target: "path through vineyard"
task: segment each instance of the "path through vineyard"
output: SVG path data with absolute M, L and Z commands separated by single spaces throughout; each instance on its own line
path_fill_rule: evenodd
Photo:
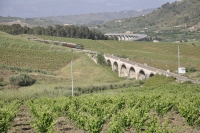
M 8 131 L 8 133 L 14 133 L 18 132 L 23 133 L 31 132 L 32 133 L 36 133 L 36 131 L 32 128 L 30 124 L 31 120 L 31 116 L 29 110 L 27 106 L 22 106 L 19 108 L 19 112 L 17 113 L 15 118 L 11 127 Z
M 35 129 L 31 127 L 31 121 L 32 119 L 29 110 L 30 109 L 26 106 L 24 105 L 20 107 L 18 113 L 17 113 L 15 118 L 13 122 L 13 123 L 8 131 L 8 133 L 36 133 Z M 65 117 L 58 117 L 55 124 L 54 129 L 56 132 L 65 133 L 87 133 L 86 131 L 76 128 L 74 124 L 71 122 Z

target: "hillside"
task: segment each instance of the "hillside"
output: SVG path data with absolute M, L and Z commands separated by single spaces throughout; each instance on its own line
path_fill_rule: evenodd
M 138 81 L 131 79 L 119 78 L 117 74 L 111 70 L 110 66 L 104 66 L 97 64 L 84 51 L 68 48 L 51 41 L 62 42 L 69 42 L 83 44 L 85 49 L 112 54 L 151 66 L 164 69 L 169 69 L 175 73 L 177 68 L 177 44 L 171 43 L 135 42 L 128 42 L 105 40 L 96 40 L 69 38 L 39 35 L 29 35 L 25 34 L 17 35 L 10 35 L 0 31 L 0 116 L 2 119 L 0 125 L 0 132 L 6 132 L 10 133 L 17 132 L 76 132 L 80 133 L 91 132 L 125 133 L 136 132 L 198 132 L 200 128 L 200 118 L 199 114 L 200 100 L 200 86 L 188 82 L 180 83 L 176 82 L 174 78 L 161 75 L 157 75 L 151 78 L 147 81 Z M 181 57 L 181 66 L 193 68 L 197 71 L 189 73 L 185 75 L 200 80 L 200 52 L 200 43 L 191 44 L 187 43 L 180 43 Z M 24 73 L 36 79 L 36 83 L 30 86 L 14 86 L 9 83 L 9 77 L 20 73 Z M 71 71 L 73 74 L 74 96 L 72 96 L 72 84 Z M 46 41 L 36 41 L 33 39 L 48 40 L 48 44 Z
M 46 27 L 50 25 L 55 26 L 53 25 L 59 24 L 63 25 L 64 24 L 71 24 L 75 25 L 86 24 L 93 25 L 97 24 L 101 24 L 107 21 L 124 18 L 135 17 L 136 17 L 147 14 L 153 11 L 155 9 L 149 9 L 145 10 L 141 10 L 137 11 L 133 10 L 122 11 L 112 12 L 92 13 L 88 14 L 72 15 L 60 16 L 53 16 L 37 18 L 27 18 L 9 17 L 4 17 L 0 16 L 0 24 L 6 24 L 10 25 L 15 24 L 21 24 L 22 26 L 26 26 L 24 25 L 31 27 L 39 26 Z
M 80 86 L 84 83 L 85 86 L 99 85 L 103 85 L 111 83 L 114 83 L 122 81 L 119 77 L 108 68 L 103 67 L 98 65 L 89 57 L 85 54 L 81 52 L 73 50 L 67 47 L 64 47 L 60 45 L 54 45 L 53 43 L 47 44 L 43 42 L 38 42 L 27 39 L 30 38 L 35 38 L 44 39 L 48 37 L 46 36 L 22 35 L 15 36 L 0 32 L 0 77 L 3 77 L 4 81 L 8 82 L 9 76 L 20 73 L 27 73 L 34 77 L 38 80 L 37 84 L 30 87 L 34 91 L 39 90 L 38 93 L 42 93 L 40 88 L 44 88 L 48 87 L 52 91 L 57 91 L 52 88 L 59 86 L 71 87 L 70 62 L 73 58 L 74 70 L 74 77 L 76 86 Z M 68 42 L 73 42 L 72 40 L 64 38 L 54 37 L 48 38 L 55 41 Z M 1 85 L 0 88 L 1 91 Z M 65 90 L 68 91 L 68 89 Z M 32 95 L 32 93 L 29 94 Z
M 35 27 L 40 26 L 44 27 L 48 27 L 50 25 L 54 26 L 54 25 L 58 24 L 62 24 L 62 23 L 49 20 L 47 20 L 39 18 L 27 18 L 11 17 L 4 17 L 0 16 L 0 24 L 6 25 L 19 24 L 22 26 Z
M 149 13 L 153 11 L 155 9 L 148 9 L 146 10 L 138 10 L 140 11 L 132 10 L 118 11 L 114 12 L 110 12 L 94 13 L 87 14 L 73 15 L 59 16 L 43 17 L 42 19 L 54 21 L 60 22 L 66 24 L 86 24 L 86 23 L 90 25 L 93 24 L 101 24 L 107 21 L 119 19 L 123 18 L 136 17 L 144 15 Z
M 134 18 L 128 18 L 122 19 L 119 21 L 111 21 L 99 26 L 98 27 L 99 30 L 106 33 L 107 32 L 118 32 L 122 33 L 127 31 L 136 32 L 144 32 L 148 34 L 150 31 L 150 34 L 155 33 L 167 33 L 168 35 L 181 32 L 196 31 L 200 31 L 200 4 L 199 0 L 182 0 L 175 2 L 171 3 L 167 3 L 163 5 L 159 8 L 153 12 L 149 14 Z M 200 40 L 200 38 L 197 38 L 197 40 Z M 97 27 L 96 25 L 92 28 Z M 180 38 L 183 39 L 184 37 Z
M 186 76 L 193 78 L 200 79 L 199 73 L 200 67 L 200 58 L 199 60 L 200 54 L 199 52 L 200 48 L 200 44 L 199 42 L 193 43 L 182 43 L 178 44 L 174 43 L 168 43 L 164 42 L 160 43 L 146 42 L 128 42 L 122 41 L 100 40 L 80 39 L 70 38 L 66 38 L 47 36 L 38 36 L 36 37 L 42 38 L 46 40 L 56 40 L 61 42 L 65 41 L 66 42 L 70 42 L 78 44 L 83 44 L 85 49 L 95 51 L 101 52 L 107 54 L 113 54 L 119 57 L 125 58 L 129 58 L 131 61 L 135 61 L 139 63 L 146 64 L 153 67 L 158 68 L 165 70 L 169 69 L 171 71 L 175 73 L 176 73 L 177 69 L 177 51 L 178 45 L 180 46 L 181 58 L 181 66 L 191 68 L 195 68 L 196 72 L 194 73 L 187 73 Z

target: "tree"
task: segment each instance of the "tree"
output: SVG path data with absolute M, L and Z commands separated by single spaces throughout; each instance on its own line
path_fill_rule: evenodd
M 72 38 L 75 37 L 76 31 L 76 29 L 74 25 L 71 25 L 70 28 L 71 33 L 70 31 L 71 35 L 70 37 Z
M 168 2 L 164 4 L 163 3 L 162 8 L 164 8 L 164 9 L 169 7 L 170 3 Z
M 45 35 L 53 36 L 54 32 L 54 30 L 52 26 L 48 26 L 45 30 Z
M 46 28 L 38 26 L 36 27 L 30 28 L 26 26 L 22 27 L 18 24 L 13 24 L 12 26 L 4 25 L 0 25 L 0 30 L 6 32 L 10 34 L 16 35 L 21 34 L 29 34 L 44 35 L 53 36 L 64 37 L 77 38 L 81 38 L 97 40 L 108 39 L 108 38 L 103 35 L 100 31 L 96 30 L 95 29 L 91 30 L 87 27 L 86 26 L 82 26 L 78 27 L 73 25 L 68 26 L 56 25 L 55 28 L 51 26 L 49 26 Z
M 106 63 L 103 53 L 101 53 L 97 55 L 97 63 L 101 65 L 105 65 Z
M 21 25 L 19 24 L 14 24 L 12 25 L 11 26 L 11 34 L 16 35 L 21 34 L 23 30 L 22 29 Z
M 23 34 L 28 34 L 30 30 L 30 28 L 26 26 L 24 26 L 23 29 Z

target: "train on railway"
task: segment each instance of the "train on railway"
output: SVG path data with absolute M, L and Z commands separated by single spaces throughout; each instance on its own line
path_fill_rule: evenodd
M 49 44 L 53 43 L 55 45 L 59 45 L 71 48 L 80 49 L 84 49 L 84 46 L 82 44 L 78 44 L 74 43 L 66 42 L 55 41 L 49 40 L 37 39 L 33 39 L 29 38 L 29 40 L 38 41 L 39 42 L 43 42 L 47 44 Z
M 82 44 L 78 44 L 65 42 L 60 42 L 62 46 L 69 47 L 70 48 L 83 49 L 84 49 L 83 45 Z

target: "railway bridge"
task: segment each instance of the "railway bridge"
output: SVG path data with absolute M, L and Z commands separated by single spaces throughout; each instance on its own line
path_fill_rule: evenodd
M 148 37 L 146 36 L 148 35 L 142 34 L 123 34 L 115 33 L 117 34 L 113 33 L 109 33 L 105 34 L 106 36 L 111 37 L 117 37 L 120 42 L 121 40 L 124 41 L 133 41 L 142 40 Z
M 169 76 L 172 76 L 176 78 L 177 80 L 182 81 L 190 81 L 197 84 L 200 84 L 200 82 L 188 78 L 180 75 L 178 74 L 173 73 L 163 70 L 152 67 L 146 65 L 131 61 L 128 60 L 130 59 L 125 59 L 121 58 L 111 55 L 104 55 L 104 57 L 106 61 L 112 68 L 112 70 L 118 72 L 119 77 L 127 77 L 132 79 L 141 80 L 146 80 L 153 76 L 157 74 Z

